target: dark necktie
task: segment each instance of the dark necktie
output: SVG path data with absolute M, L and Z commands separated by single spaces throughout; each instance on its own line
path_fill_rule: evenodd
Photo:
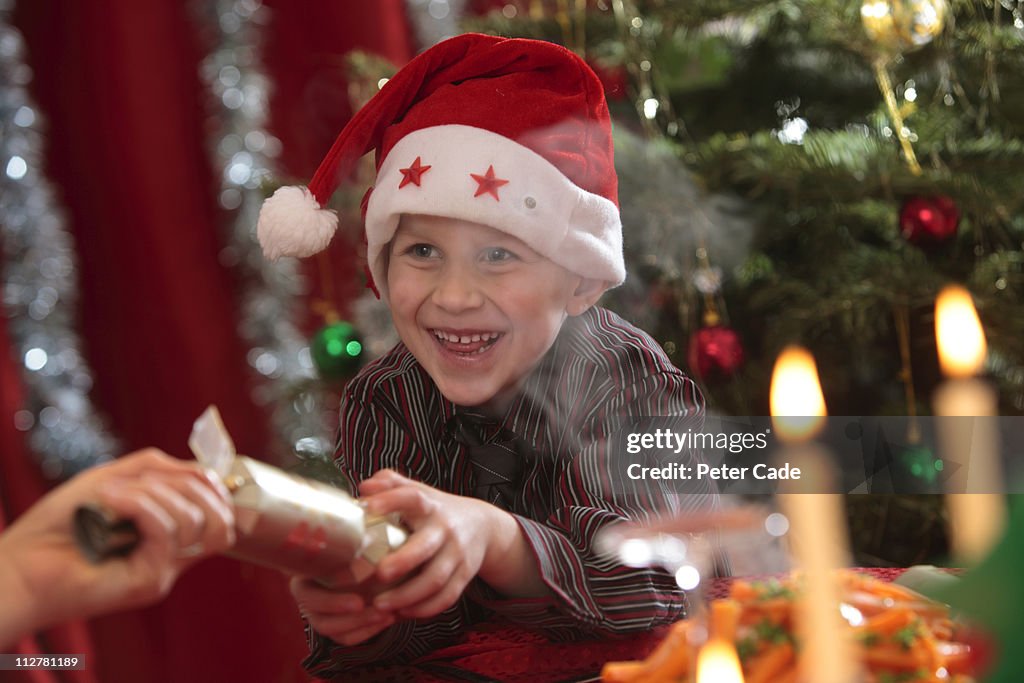
M 522 441 L 507 429 L 499 430 L 489 439 L 487 433 L 496 427 L 495 421 L 474 413 L 458 412 L 448 422 L 447 429 L 454 440 L 465 447 L 474 473 L 473 496 L 487 501 L 503 509 L 511 509 L 518 490 L 523 458 L 526 453 L 522 447 Z

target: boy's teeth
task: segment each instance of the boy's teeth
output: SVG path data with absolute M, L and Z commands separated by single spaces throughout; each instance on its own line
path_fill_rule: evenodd
M 466 344 L 483 341 L 489 341 L 498 337 L 499 333 L 489 333 L 468 335 L 460 336 L 452 334 L 439 330 L 435 330 L 434 334 L 441 340 L 456 343 Z
M 440 330 L 434 330 L 434 334 L 439 340 L 450 343 L 465 344 L 486 343 L 497 339 L 501 334 L 497 332 L 467 335 L 457 335 Z M 489 347 L 482 347 L 482 348 L 469 352 L 471 354 L 481 353 Z

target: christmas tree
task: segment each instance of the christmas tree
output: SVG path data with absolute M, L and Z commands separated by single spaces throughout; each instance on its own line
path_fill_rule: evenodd
M 939 289 L 954 281 L 973 294 L 990 345 L 986 372 L 999 388 L 1001 415 L 1024 412 L 1024 194 L 1019 191 L 1024 169 L 1024 3 L 929 0 L 795 1 L 526 0 L 476 3 L 479 17 L 463 24 L 463 29 L 553 40 L 583 55 L 603 77 L 617 127 L 617 159 L 629 281 L 603 302 L 652 332 L 674 360 L 701 381 L 711 409 L 733 415 L 767 415 L 771 368 L 782 346 L 799 342 L 815 354 L 830 414 L 839 415 L 927 415 L 940 376 L 935 345 L 934 302 Z M 942 559 L 946 553 L 942 501 L 936 496 L 852 496 L 848 501 L 856 561 L 863 564 L 905 564 Z M 932 465 L 933 454 L 923 445 L 901 454 L 909 472 Z
M 1024 411 L 1024 251 L 1024 195 L 1018 190 L 1024 173 L 1024 21 L 1022 3 L 927 0 L 867 0 L 862 4 L 834 0 L 665 2 L 655 0 L 544 1 L 499 3 L 467 29 L 552 40 L 580 52 L 604 75 L 619 129 L 620 198 L 631 281 L 606 302 L 651 330 L 677 363 L 700 376 L 713 409 L 736 415 L 766 414 L 770 369 L 782 345 L 795 342 L 809 347 L 816 356 L 831 414 L 924 414 L 938 377 L 933 320 L 934 297 L 945 283 L 960 282 L 972 290 L 990 345 L 988 371 L 1000 386 L 1002 413 Z

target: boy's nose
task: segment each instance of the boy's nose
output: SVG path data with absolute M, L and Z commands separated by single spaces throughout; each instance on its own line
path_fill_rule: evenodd
M 440 274 L 432 295 L 434 303 L 445 310 L 456 312 L 480 306 L 483 301 L 483 295 L 473 274 L 464 269 L 450 267 L 444 269 Z

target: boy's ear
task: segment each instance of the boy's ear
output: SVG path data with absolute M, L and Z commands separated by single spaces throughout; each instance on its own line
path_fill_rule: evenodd
M 571 316 L 579 316 L 593 306 L 607 289 L 608 283 L 603 280 L 588 278 L 581 278 L 577 287 L 570 298 L 566 306 L 566 312 Z

